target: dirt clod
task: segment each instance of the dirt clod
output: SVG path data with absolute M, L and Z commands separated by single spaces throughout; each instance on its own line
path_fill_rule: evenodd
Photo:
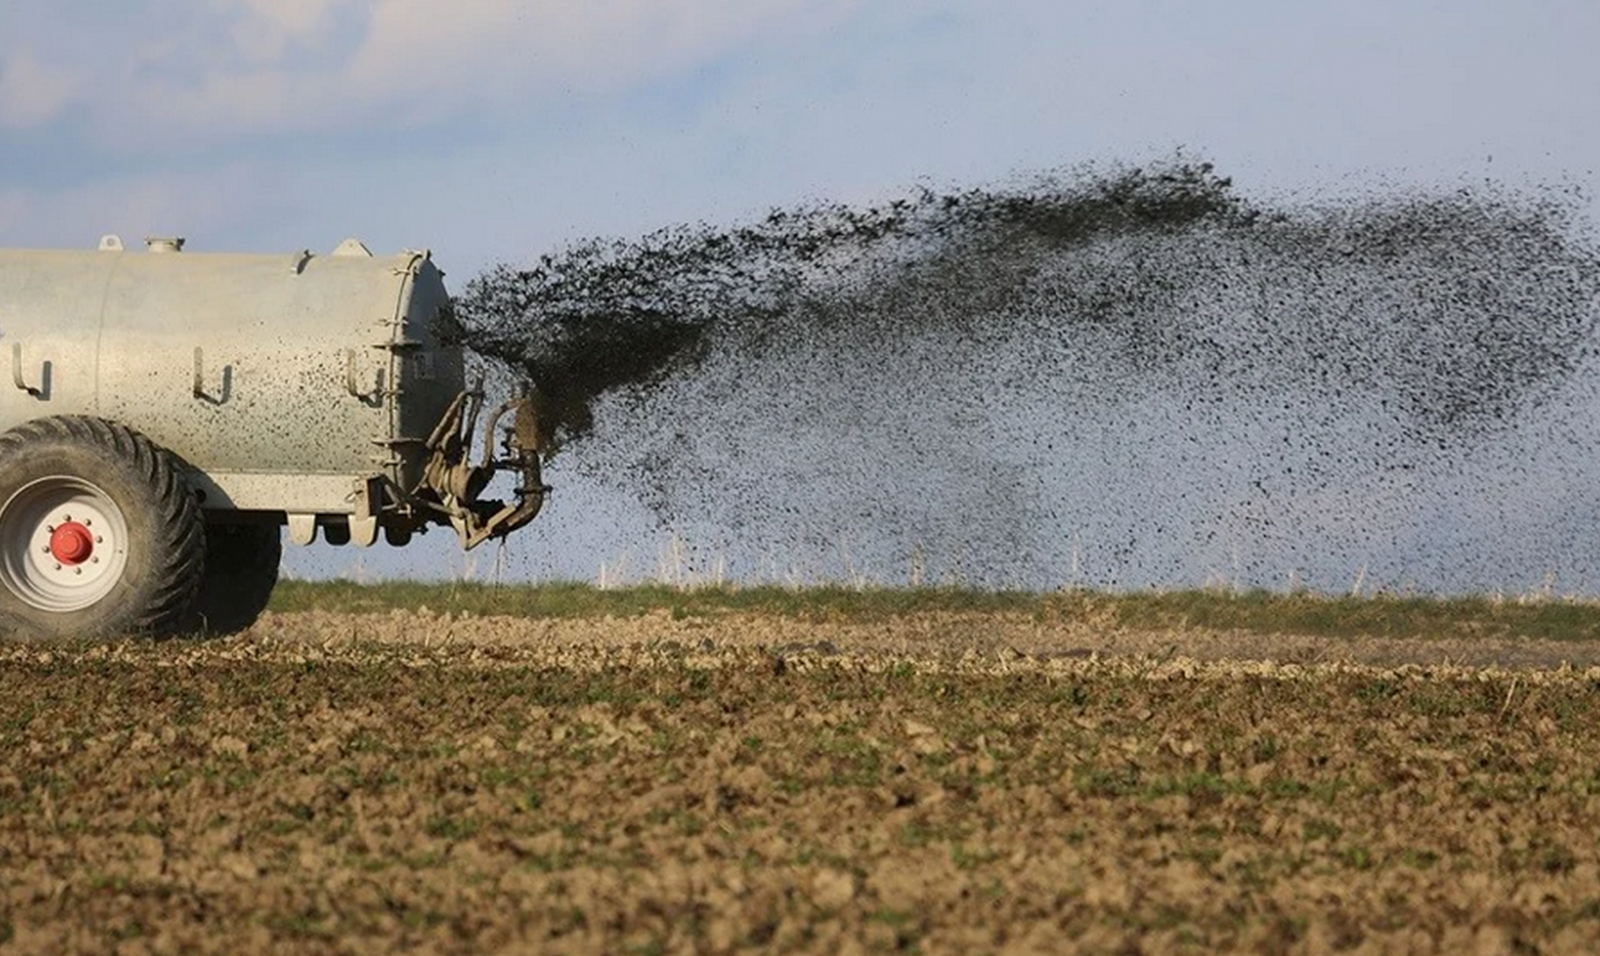
M 220 642 L 0 648 L 0 912 L 5 952 L 436 953 L 1007 952 L 1592 952 L 1600 942 L 1599 667 L 1356 661 L 1327 646 L 1316 662 L 1128 652 L 1135 635 L 1037 634 L 1022 655 L 991 652 L 936 620 L 872 626 L 875 639 L 902 636 L 895 650 L 874 649 L 848 627 L 733 617 L 700 623 L 716 650 L 686 651 L 675 620 L 542 622 L 481 618 L 447 644 L 417 642 L 425 621 L 409 616 L 272 615 L 251 633 Z M 803 638 L 838 648 L 837 654 L 797 656 L 776 680 L 765 647 Z M 1168 634 L 1162 640 L 1217 651 L 1228 636 Z M 1093 658 L 1046 655 L 1050 644 L 1098 648 Z

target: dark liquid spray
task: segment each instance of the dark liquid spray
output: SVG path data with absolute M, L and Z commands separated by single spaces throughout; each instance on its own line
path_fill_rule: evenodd
M 1059 174 L 1004 188 L 916 193 L 873 208 L 807 205 L 741 227 L 679 226 L 627 241 L 579 243 L 524 267 L 498 266 L 468 284 L 456 306 L 468 347 L 536 383 L 544 396 L 554 475 L 579 473 L 635 497 L 693 547 L 690 562 L 718 562 L 743 579 L 955 582 L 1021 587 L 1187 585 L 1526 591 L 1545 584 L 1590 593 L 1600 587 L 1600 413 L 1592 355 L 1600 309 L 1600 257 L 1579 228 L 1577 201 L 1554 191 L 1526 194 L 1492 188 L 1281 209 L 1248 202 L 1206 164 Z

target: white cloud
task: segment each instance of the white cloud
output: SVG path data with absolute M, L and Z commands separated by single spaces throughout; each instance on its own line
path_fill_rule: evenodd
M 828 28 L 857 6 L 860 0 L 830 0 L 824 3 L 784 0 L 755 4 L 742 0 L 591 0 L 583 4 L 479 0 L 442 19 L 431 0 L 380 0 L 372 6 L 369 32 L 337 78 L 339 92 L 365 104 L 402 103 L 412 114 L 437 115 L 454 109 L 528 103 L 576 92 L 601 95 L 617 93 L 696 66 L 752 43 L 789 39 Z
M 0 127 L 32 127 L 48 122 L 57 116 L 75 96 L 75 78 L 67 71 L 40 63 L 31 51 L 24 49 L 8 57 L 0 65 Z
M 590 0 L 582 5 L 558 2 L 529 3 L 518 0 L 479 0 L 442 19 L 432 0 L 381 0 L 373 5 L 371 27 L 365 42 L 352 59 L 348 75 L 370 88 L 408 89 L 424 93 L 432 82 L 460 92 L 471 92 L 484 78 L 539 79 L 600 91 L 631 83 L 663 70 L 684 67 L 762 35 L 813 30 L 836 22 L 838 15 L 858 5 L 853 2 L 814 3 L 803 0 L 775 0 L 758 4 L 743 0 Z
M 865 0 L 593 0 L 580 4 L 553 0 L 468 0 L 446 7 L 433 0 L 185 0 L 164 8 L 164 17 L 128 21 L 129 36 L 108 28 L 76 43 L 47 20 L 0 38 L 0 122 L 15 126 L 45 123 L 73 104 L 84 109 L 109 146 L 136 150 L 174 134 L 187 141 L 224 139 L 237 132 L 288 132 L 344 125 L 390 128 L 513 102 L 536 102 L 573 92 L 612 94 L 694 66 L 756 42 L 781 42 L 827 29 L 865 4 Z M 59 52 L 47 68 L 27 51 L 42 40 Z
M 334 8 L 351 6 L 354 0 L 218 0 L 223 11 L 234 11 L 235 19 L 229 34 L 237 49 L 252 64 L 272 64 L 280 61 L 292 43 L 315 45 L 326 38 L 332 29 Z

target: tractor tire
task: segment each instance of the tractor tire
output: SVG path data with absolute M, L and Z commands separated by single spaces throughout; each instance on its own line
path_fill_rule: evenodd
M 176 630 L 200 583 L 205 560 L 205 536 L 199 504 L 170 454 L 127 426 L 91 417 L 62 416 L 34 420 L 0 434 L 0 631 L 26 637 L 104 637 L 123 634 L 162 634 Z
M 276 524 L 242 524 L 208 523 L 206 527 L 206 566 L 198 592 L 182 627 L 188 633 L 212 635 L 230 635 L 244 630 L 254 623 L 267 605 L 278 579 L 282 553 L 281 527 Z

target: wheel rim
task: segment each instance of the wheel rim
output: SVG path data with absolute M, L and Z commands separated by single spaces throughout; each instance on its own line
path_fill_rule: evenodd
M 126 563 L 127 524 L 123 512 L 108 495 L 92 483 L 73 477 L 46 477 L 24 486 L 0 507 L 0 583 L 28 605 L 43 612 L 66 613 L 89 607 L 110 594 L 120 582 Z

